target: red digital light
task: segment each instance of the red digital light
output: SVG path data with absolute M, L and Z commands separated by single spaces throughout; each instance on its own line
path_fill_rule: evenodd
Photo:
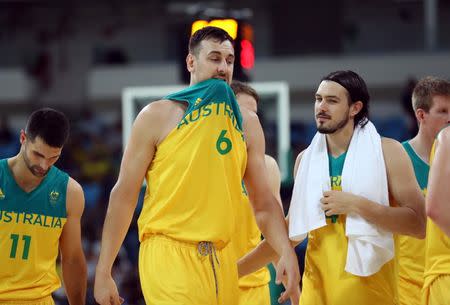
M 254 48 L 252 44 L 249 40 L 242 40 L 241 43 L 241 57 L 240 55 L 241 66 L 246 69 L 252 69 L 254 66 L 254 59 L 255 61 L 254 52 Z

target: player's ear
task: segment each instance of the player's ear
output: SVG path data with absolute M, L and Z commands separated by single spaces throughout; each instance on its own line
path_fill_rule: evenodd
M 361 111 L 363 107 L 363 103 L 361 101 L 357 101 L 351 105 L 350 114 L 353 118 L 354 117 Z
M 194 71 L 194 67 L 195 57 L 193 54 L 189 53 L 186 58 L 186 63 L 187 69 L 189 72 L 193 72 Z
M 426 113 L 422 108 L 418 108 L 415 112 L 415 115 L 418 122 L 420 123 L 424 120 L 425 114 Z
M 25 142 L 26 138 L 26 134 L 24 130 L 22 129 L 20 133 L 20 143 L 23 144 Z

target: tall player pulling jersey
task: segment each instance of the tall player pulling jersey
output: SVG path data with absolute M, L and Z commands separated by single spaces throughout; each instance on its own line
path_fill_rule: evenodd
M 172 101 L 162 100 L 151 103 L 140 112 L 135 121 L 123 156 L 118 179 L 111 193 L 107 214 L 103 231 L 102 244 L 94 287 L 94 297 L 100 305 L 121 304 L 117 288 L 111 274 L 112 267 L 132 218 L 143 177 L 148 179 L 147 195 L 139 222 L 141 244 L 140 275 L 147 304 L 235 304 L 233 289 L 237 290 L 237 278 L 225 279 L 225 274 L 236 274 L 236 261 L 230 257 L 227 245 L 235 226 L 233 206 L 241 201 L 242 181 L 245 171 L 245 182 L 251 196 L 256 216 L 266 236 L 280 255 L 278 274 L 285 273 L 288 280 L 287 294 L 292 293 L 298 278 L 295 255 L 290 246 L 282 214 L 278 209 L 276 200 L 268 190 L 264 164 L 264 137 L 257 116 L 244 111 L 245 123 L 242 127 L 238 106 L 228 85 L 232 79 L 234 58 L 233 40 L 228 33 L 217 27 L 207 26 L 195 32 L 189 40 L 189 53 L 186 58 L 186 67 L 190 74 L 190 88 L 168 97 Z M 167 258 L 167 265 L 152 259 Z M 246 145 L 243 138 L 242 130 L 246 132 Z M 250 159 L 246 165 L 247 153 Z
M 181 277 L 191 278 L 191 273 L 184 273 L 180 270 L 203 270 L 210 275 L 199 282 L 193 281 L 190 291 L 185 291 L 187 300 L 198 291 L 200 296 L 209 290 L 212 294 L 216 293 L 220 303 L 227 304 L 234 296 L 226 295 L 222 292 L 237 289 L 237 277 L 235 261 L 230 250 L 227 246 L 235 227 L 234 216 L 235 204 L 241 204 L 242 194 L 242 180 L 246 165 L 246 147 L 242 132 L 242 120 L 236 100 L 229 86 L 223 80 L 209 79 L 165 98 L 187 103 L 187 109 L 184 117 L 176 128 L 171 131 L 158 147 L 152 163 L 146 175 L 146 179 L 148 183 L 142 211 L 138 221 L 141 244 L 140 259 L 140 272 L 145 273 L 151 270 L 156 276 L 142 278 L 144 294 L 149 293 L 146 297 L 158 304 L 159 295 L 167 292 L 167 283 L 172 281 L 175 288 Z M 179 249 L 169 245 L 176 245 L 183 248 L 183 255 L 179 255 Z M 174 291 L 174 298 L 179 301 L 178 292 Z M 167 260 L 167 264 L 161 262 L 161 258 Z
M 141 241 L 145 234 L 161 234 L 177 240 L 192 242 L 208 241 L 225 244 L 229 241 L 235 225 L 232 215 L 234 209 L 233 205 L 241 201 L 242 187 L 242 180 L 246 164 L 246 148 L 242 132 L 242 119 L 234 96 L 228 85 L 223 80 L 209 79 L 165 98 L 172 100 L 186 102 L 188 106 L 184 117 L 179 124 L 164 140 L 158 147 L 153 162 L 146 175 L 148 185 L 142 211 L 138 222 Z

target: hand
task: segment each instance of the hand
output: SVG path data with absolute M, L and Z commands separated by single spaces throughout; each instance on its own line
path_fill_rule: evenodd
M 300 294 L 301 294 L 300 287 L 301 286 L 297 286 L 293 294 L 291 294 L 290 299 L 291 305 L 295 305 L 299 304 Z M 280 300 L 283 300 L 288 298 L 284 296 L 285 292 L 282 292 L 282 293 L 278 301 L 281 303 Z M 283 284 L 286 288 L 287 283 L 283 282 Z
M 119 296 L 117 287 L 111 275 L 105 273 L 101 273 L 97 271 L 96 273 L 94 287 L 94 296 L 97 303 L 101 305 L 120 305 L 124 302 L 123 298 Z
M 341 191 L 325 191 L 321 200 L 321 208 L 325 211 L 325 215 L 328 216 L 344 214 L 357 213 L 358 202 L 359 197 L 350 193 Z
M 278 300 L 279 303 L 283 303 L 289 298 L 295 302 L 291 304 L 298 304 L 299 292 L 299 286 L 300 276 L 298 262 L 296 255 L 293 248 L 289 248 L 284 251 L 279 260 L 276 266 L 276 283 L 279 284 L 283 282 L 285 287 L 285 291 L 281 295 Z

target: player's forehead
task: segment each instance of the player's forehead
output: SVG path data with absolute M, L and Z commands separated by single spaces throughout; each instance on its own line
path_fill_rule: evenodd
M 42 157 L 48 159 L 59 157 L 63 148 L 53 147 L 47 144 L 43 139 L 38 136 L 39 137 L 36 137 L 34 141 L 30 141 L 27 143 L 29 143 L 27 147 L 29 152 L 30 151 L 34 154 Z
M 38 136 L 37 136 L 32 140 L 31 138 L 27 137 L 29 146 L 32 147 L 37 150 L 55 151 L 59 151 L 62 150 L 62 146 L 61 148 L 55 147 L 53 147 L 47 144 L 42 137 Z
M 450 95 L 434 95 L 432 98 L 432 103 L 431 108 L 437 108 L 450 107 Z
M 320 83 L 318 88 L 316 92 L 316 96 L 319 96 L 323 98 L 330 97 L 345 98 L 347 95 L 347 90 L 343 86 L 336 82 L 332 81 L 325 80 Z
M 201 41 L 200 44 L 200 53 L 207 56 L 209 55 L 213 55 L 215 54 L 227 57 L 229 56 L 233 56 L 234 58 L 234 48 L 232 44 L 229 40 L 225 40 L 221 42 L 217 39 L 212 38 L 210 39 L 206 39 Z

